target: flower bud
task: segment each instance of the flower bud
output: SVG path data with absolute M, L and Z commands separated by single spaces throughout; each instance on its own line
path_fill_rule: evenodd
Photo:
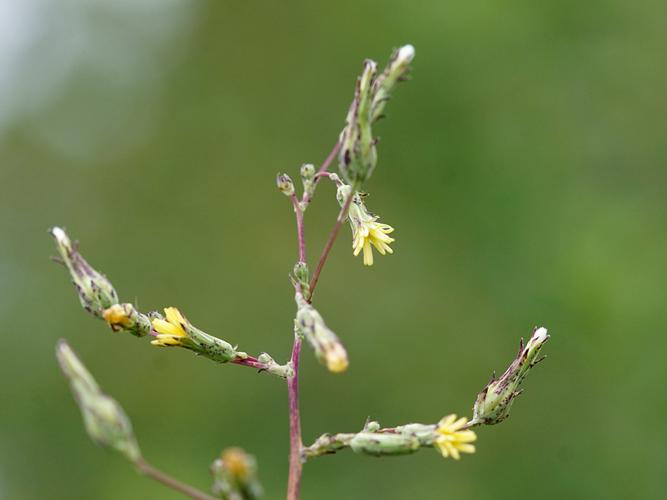
M 276 179 L 276 183 L 278 188 L 284 195 L 289 196 L 293 196 L 295 191 L 294 186 L 293 182 L 289 176 L 285 172 L 277 175 Z
M 303 181 L 311 181 L 313 178 L 315 174 L 315 169 L 314 165 L 310 164 L 305 164 L 301 166 L 300 173 L 301 176 Z
M 295 327 L 298 333 L 303 335 L 314 350 L 316 356 L 321 363 L 326 365 L 329 371 L 336 373 L 344 372 L 348 366 L 348 362 L 347 353 L 344 347 L 334 332 L 328 328 L 319 312 L 304 300 L 302 295 L 298 294 L 297 299 L 298 309 L 295 321 Z
M 263 494 L 261 485 L 257 477 L 257 466 L 255 458 L 240 448 L 228 448 L 222 451 L 221 457 L 215 460 L 211 466 L 211 472 L 214 478 L 213 493 L 222 499 L 231 500 L 252 500 L 260 498 Z
M 118 296 L 109 280 L 90 266 L 79 252 L 77 246 L 72 244 L 64 230 L 58 227 L 54 227 L 49 231 L 55 240 L 62 261 L 69 271 L 73 282 L 76 288 L 83 308 L 101 319 L 105 310 L 118 302 Z
M 135 439 L 130 421 L 120 405 L 113 399 L 102 392 L 95 380 L 65 341 L 61 341 L 57 344 L 56 353 L 61 369 L 68 380 L 83 417 L 85 428 L 90 437 L 100 445 L 114 449 L 119 452 L 132 462 L 136 462 L 141 456 L 140 451 Z
M 138 312 L 132 304 L 127 303 L 123 304 L 114 304 L 103 312 L 103 318 L 109 325 L 113 331 L 126 331 L 138 337 L 143 337 L 151 332 L 151 321 L 148 316 Z
M 472 425 L 483 424 L 490 425 L 499 423 L 508 418 L 514 399 L 523 391 L 518 388 L 532 367 L 544 359 L 537 357 L 542 347 L 550 337 L 546 328 L 541 327 L 535 329 L 531 338 L 524 347 L 522 338 L 517 356 L 500 378 L 496 379 L 494 375 L 491 380 L 478 395 L 473 408 L 473 414 Z

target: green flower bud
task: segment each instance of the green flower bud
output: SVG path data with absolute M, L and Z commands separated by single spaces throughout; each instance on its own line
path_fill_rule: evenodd
M 291 196 L 294 195 L 295 191 L 293 182 L 289 176 L 285 173 L 277 174 L 276 180 L 276 184 L 278 188 L 281 192 L 287 196 Z
M 99 444 L 116 450 L 133 463 L 142 457 L 133 433 L 131 423 L 120 405 L 113 399 L 103 393 L 90 373 L 65 341 L 60 341 L 56 348 L 56 355 L 63 373 L 69 381 L 72 391 L 81 411 L 87 433 L 93 440 Z
M 541 327 L 535 329 L 531 338 L 524 348 L 523 339 L 521 339 L 517 356 L 500 378 L 496 379 L 495 375 L 479 394 L 473 408 L 473 418 L 470 424 L 474 425 L 483 424 L 490 425 L 499 423 L 508 418 L 514 399 L 523 391 L 518 389 L 531 368 L 545 358 L 537 358 L 540 350 L 550 337 L 546 328 Z
M 104 311 L 119 301 L 117 294 L 109 280 L 90 266 L 79 252 L 77 246 L 72 244 L 64 230 L 58 227 L 54 227 L 49 231 L 55 240 L 62 261 L 68 269 L 79 296 L 83 309 L 102 319 Z
M 305 262 L 297 262 L 293 269 L 292 280 L 294 285 L 298 285 L 304 297 L 309 297 L 309 284 L 310 278 L 308 266 Z

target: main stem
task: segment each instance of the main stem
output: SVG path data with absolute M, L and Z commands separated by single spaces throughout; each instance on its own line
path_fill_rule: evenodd
M 287 379 L 288 393 L 290 439 L 290 450 L 287 500 L 299 500 L 303 462 L 302 457 L 303 442 L 302 444 L 299 404 L 298 380 L 300 355 L 302 340 L 299 335 L 295 334 L 291 357 L 293 372 L 292 376 Z M 294 207 L 296 219 L 298 243 L 299 262 L 306 262 L 306 248 L 304 222 L 304 215 L 296 196 L 292 194 L 290 198 Z M 318 174 L 325 173 L 341 148 L 338 141 L 318 170 Z M 310 202 L 310 198 L 304 194 L 303 200 L 305 207 Z M 319 176 L 314 179 L 315 183 L 319 182 Z
M 299 407 L 298 376 L 299 363 L 301 347 L 301 339 L 297 333 L 295 337 L 292 352 L 291 361 L 293 368 L 293 375 L 287 379 L 288 391 L 289 417 L 290 437 L 290 447 L 289 470 L 287 496 L 287 500 L 298 500 L 299 498 L 302 469 L 301 451 L 303 446 L 302 442 Z
M 154 467 L 142 458 L 139 458 L 135 464 L 138 470 L 143 474 L 186 496 L 196 500 L 215 500 L 215 498 L 187 484 L 181 482 L 173 478 L 167 474 Z

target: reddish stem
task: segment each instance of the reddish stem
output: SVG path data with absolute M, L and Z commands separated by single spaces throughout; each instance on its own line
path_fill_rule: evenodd
M 288 391 L 289 420 L 290 434 L 290 450 L 287 500 L 299 500 L 300 488 L 303 464 L 301 455 L 303 447 L 300 420 L 298 382 L 300 353 L 302 341 L 299 335 L 295 335 L 291 358 L 293 372 L 292 376 L 287 379 Z M 299 258 L 300 262 L 306 262 L 306 248 L 303 213 L 295 195 L 291 195 L 291 200 L 295 211 L 297 227 Z M 314 180 L 316 184 L 329 167 L 342 146 L 338 142 L 321 165 Z M 310 202 L 311 197 L 304 194 L 303 198 L 304 206 Z M 317 265 L 321 272 L 322 261 Z M 300 293 L 300 286 L 296 285 Z
M 264 363 L 260 362 L 256 358 L 252 356 L 247 356 L 249 357 L 243 359 L 237 358 L 234 359 L 230 362 L 234 364 L 250 367 L 260 370 L 267 370 L 268 366 Z
M 287 379 L 288 388 L 289 420 L 290 432 L 290 450 L 287 500 L 298 500 L 300 491 L 300 485 L 302 473 L 302 465 L 301 453 L 303 445 L 301 435 L 300 415 L 299 410 L 298 375 L 299 364 L 301 345 L 301 338 L 296 334 L 293 346 L 291 360 L 294 371 L 292 376 Z
M 299 206 L 299 202 L 295 194 L 291 194 L 290 198 L 292 202 L 295 212 L 297 228 L 298 245 L 299 259 L 300 262 L 306 262 L 306 254 L 305 231 L 304 225 L 303 212 Z

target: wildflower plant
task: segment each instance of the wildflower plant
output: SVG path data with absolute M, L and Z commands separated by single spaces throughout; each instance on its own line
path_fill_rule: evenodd
M 217 363 L 246 366 L 284 379 L 288 388 L 290 446 L 287 500 L 298 500 L 303 464 L 314 458 L 347 449 L 363 455 L 383 456 L 412 454 L 423 448 L 433 448 L 443 457 L 457 460 L 476 451 L 477 434 L 472 428 L 500 423 L 508 418 L 512 404 L 521 392 L 520 386 L 531 369 L 541 360 L 540 351 L 549 337 L 546 328 L 536 328 L 526 345 L 521 341 L 517 356 L 499 378 L 493 376 L 474 401 L 471 419 L 444 411 L 445 416 L 430 424 L 412 423 L 383 428 L 377 421 L 369 421 L 357 432 L 324 433 L 307 447 L 302 441 L 299 407 L 299 360 L 304 339 L 329 373 L 344 373 L 349 365 L 348 353 L 341 338 L 329 328 L 314 303 L 314 294 L 325 263 L 342 226 L 347 221 L 350 225 L 352 254 L 362 254 L 364 266 L 373 266 L 375 252 L 384 255 L 393 253 L 394 229 L 368 210 L 362 190 L 375 170 L 378 159 L 377 142 L 373 130 L 397 84 L 406 80 L 415 52 L 411 45 L 405 45 L 394 52 L 385 68 L 380 72 L 376 62 L 367 60 L 358 79 L 343 130 L 332 151 L 317 170 L 311 163 L 302 165 L 298 174 L 302 187 L 300 195 L 291 176 L 280 172 L 276 178 L 277 189 L 289 199 L 296 220 L 298 256 L 290 275 L 295 301 L 292 353 L 290 359 L 281 363 L 265 352 L 254 356 L 239 350 L 235 344 L 200 330 L 176 307 L 165 307 L 162 312 L 141 312 L 132 303 L 123 303 L 109 280 L 89 264 L 62 228 L 50 229 L 60 256 L 56 258 L 67 268 L 84 309 L 94 316 L 105 321 L 112 331 L 129 333 L 157 347 L 183 348 Z M 57 357 L 82 413 L 87 432 L 94 441 L 119 452 L 142 473 L 192 498 L 209 499 L 247 500 L 260 498 L 262 494 L 256 458 L 239 448 L 227 448 L 211 465 L 213 483 L 210 494 L 180 482 L 149 464 L 143 457 L 128 418 L 119 404 L 103 392 L 93 377 L 66 342 L 61 340 L 56 347 Z M 306 254 L 304 215 L 313 199 L 319 182 L 323 180 L 334 182 L 340 211 L 312 273 Z M 339 174 L 328 171 L 338 159 Z

